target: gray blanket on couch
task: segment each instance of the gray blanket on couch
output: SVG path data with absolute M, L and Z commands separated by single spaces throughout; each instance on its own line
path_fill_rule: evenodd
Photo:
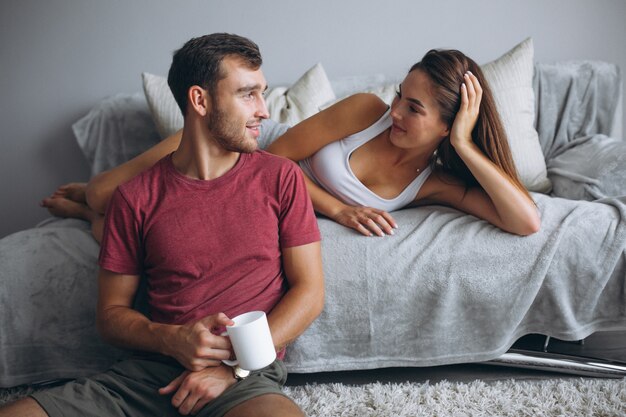
M 584 338 L 595 330 L 626 329 L 626 200 L 612 199 L 598 203 L 580 202 L 534 194 L 542 216 L 542 231 L 529 237 L 518 237 L 503 232 L 485 222 L 451 209 L 439 207 L 425 207 L 395 212 L 400 227 L 393 237 L 361 238 L 329 221 L 321 219 L 327 300 L 322 316 L 289 348 L 286 361 L 290 371 L 307 372 L 402 366 L 422 366 L 490 360 L 505 352 L 518 337 L 530 333 L 540 333 L 568 340 Z
M 553 186 L 553 195 L 576 200 L 586 200 L 590 201 L 607 197 L 626 194 L 626 142 L 623 137 L 611 136 L 622 132 L 615 128 L 623 116 L 618 105 L 622 89 L 619 67 L 609 63 L 593 61 L 575 62 L 554 64 L 535 64 L 534 87 L 536 98 L 536 125 L 548 170 L 548 174 Z

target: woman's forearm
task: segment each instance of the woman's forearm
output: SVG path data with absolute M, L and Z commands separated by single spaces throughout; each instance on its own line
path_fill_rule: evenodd
M 490 199 L 504 229 L 511 232 L 523 235 L 531 234 L 539 230 L 540 220 L 538 211 L 533 201 L 529 199 L 528 195 L 517 187 L 506 174 L 484 155 L 474 143 L 470 142 L 462 146 L 455 148 L 458 153 Z
M 304 175 L 305 181 L 308 193 L 309 193 L 315 211 L 327 217 L 332 219 L 342 210 L 347 206 L 335 197 L 328 193 L 328 192 L 318 185 L 305 174 Z

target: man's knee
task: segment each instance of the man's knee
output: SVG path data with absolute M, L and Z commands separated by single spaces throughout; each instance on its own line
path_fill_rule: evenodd
M 0 417 L 48 417 L 48 415 L 38 403 L 33 399 L 29 397 L 26 397 L 4 406 L 0 407 Z
M 284 396 L 276 394 L 267 394 L 253 398 L 238 405 L 225 414 L 224 417 L 300 417 L 305 417 L 305 415 L 297 405 L 290 399 Z

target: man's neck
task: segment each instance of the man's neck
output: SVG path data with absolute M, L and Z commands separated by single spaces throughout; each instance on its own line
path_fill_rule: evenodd
M 177 171 L 186 176 L 194 179 L 207 180 L 211 180 L 220 177 L 232 169 L 239 159 L 241 153 L 229 151 L 220 146 L 207 130 L 195 129 L 191 127 L 185 126 L 179 147 L 172 156 L 172 161 Z

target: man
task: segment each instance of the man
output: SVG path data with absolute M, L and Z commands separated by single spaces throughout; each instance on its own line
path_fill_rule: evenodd
M 117 189 L 108 206 L 101 249 L 97 317 L 98 328 L 105 341 L 144 353 L 113 366 L 110 371 L 32 395 L 0 410 L 0 416 L 172 416 L 192 414 L 202 416 L 300 416 L 303 412 L 280 391 L 287 375 L 281 360 L 246 377 L 243 370 L 230 368 L 221 362 L 232 355 L 229 338 L 219 335 L 234 316 L 252 310 L 265 310 L 280 359 L 284 353 L 284 347 L 302 333 L 319 314 L 324 304 L 319 232 L 301 172 L 291 161 L 257 150 L 260 121 L 269 117 L 262 94 L 267 86 L 260 68 L 262 62 L 258 47 L 246 38 L 227 34 L 215 34 L 189 40 L 174 56 L 167 81 L 186 119 L 178 150 Z M 142 274 L 147 278 L 151 320 L 131 308 Z

